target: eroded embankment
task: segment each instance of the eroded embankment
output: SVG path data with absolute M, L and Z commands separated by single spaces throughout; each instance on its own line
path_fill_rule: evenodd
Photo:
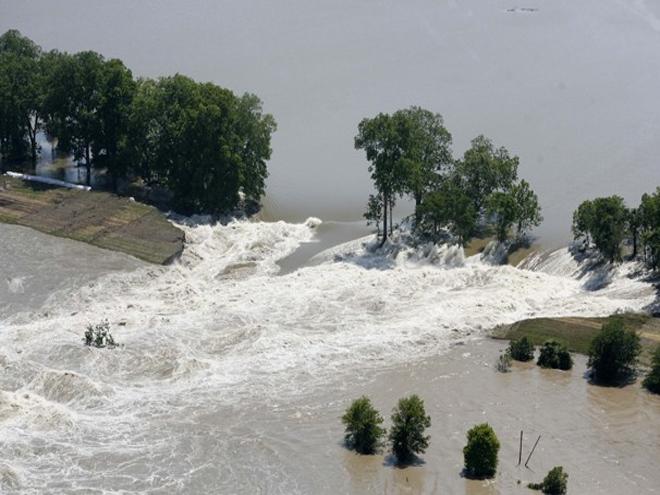
M 103 248 L 123 252 L 148 262 L 165 265 L 180 256 L 183 249 L 184 233 L 172 224 L 156 208 L 107 193 L 64 189 L 3 176 L 0 180 L 0 222 L 22 225 L 49 234 L 81 241 Z

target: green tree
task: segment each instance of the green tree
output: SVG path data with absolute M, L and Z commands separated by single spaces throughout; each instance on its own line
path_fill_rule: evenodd
M 382 216 L 383 204 L 380 195 L 376 195 L 370 194 L 367 206 L 367 211 L 363 215 L 367 222 L 368 226 L 374 224 L 377 228 L 377 235 L 380 236 L 380 220 Z
M 554 340 L 551 340 L 544 343 L 541 347 L 539 357 L 537 361 L 538 365 L 544 368 L 567 370 L 571 369 L 573 365 L 573 360 L 566 346 Z
M 641 351 L 640 336 L 635 332 L 624 328 L 623 320 L 617 318 L 613 318 L 602 326 L 601 330 L 591 343 L 589 351 L 589 357 L 587 365 L 594 379 L 599 382 L 610 383 L 630 376 L 635 372 L 638 358 Z
M 341 419 L 345 427 L 345 442 L 361 454 L 373 454 L 387 431 L 379 425 L 383 424 L 383 419 L 376 409 L 374 409 L 368 397 L 364 396 L 352 402 Z
M 643 386 L 650 391 L 657 394 L 660 394 L 660 345 L 658 345 L 655 350 L 653 354 L 651 368 L 648 373 L 643 382 Z
M 489 217 L 493 219 L 495 227 L 496 237 L 498 241 L 502 242 L 507 239 L 510 230 L 517 220 L 517 209 L 514 196 L 510 193 L 497 191 L 490 194 L 487 199 L 486 206 L 486 211 Z
M 44 85 L 41 62 L 41 50 L 39 46 L 16 30 L 9 30 L 0 37 L 0 155 L 11 162 L 23 159 L 28 153 L 36 163 L 38 148 L 36 137 L 42 125 L 42 97 Z
M 437 189 L 427 194 L 422 203 L 417 209 L 419 221 L 418 228 L 421 232 L 432 233 L 432 238 L 437 239 L 439 228 L 446 227 L 453 236 L 457 239 L 460 244 L 465 245 L 470 239 L 475 229 L 477 222 L 477 213 L 470 198 L 465 191 L 455 179 L 450 178 L 442 182 Z
M 397 406 L 393 411 L 392 418 L 392 426 L 390 430 L 389 437 L 392 447 L 392 451 L 399 463 L 407 463 L 411 461 L 416 454 L 424 453 L 429 444 L 430 436 L 424 435 L 425 429 L 431 427 L 431 418 L 426 414 L 423 400 L 416 395 L 412 395 L 409 397 L 400 399 Z
M 481 213 L 491 193 L 495 191 L 509 191 L 517 178 L 519 159 L 515 156 L 511 156 L 504 147 L 496 148 L 490 140 L 481 134 L 473 140 L 469 149 L 465 152 L 462 160 L 457 163 L 456 168 L 458 174 L 462 177 L 466 193 L 472 200 L 475 211 Z
M 659 186 L 653 194 L 644 194 L 641 199 L 641 203 L 638 209 L 638 214 L 639 228 L 641 235 L 641 240 L 644 247 L 644 254 L 647 262 L 653 269 L 657 269 L 660 263 L 660 188 Z
M 508 351 L 512 358 L 518 361 L 522 361 L 524 362 L 532 360 L 534 357 L 534 347 L 527 337 L 523 336 L 521 339 L 511 340 Z
M 573 222 L 573 230 L 575 237 L 585 236 L 588 240 L 590 236 L 593 243 L 600 254 L 611 262 L 621 261 L 621 246 L 625 233 L 628 214 L 622 198 L 618 196 L 609 197 L 597 198 L 589 202 L 582 203 L 574 213 Z
M 515 221 L 518 238 L 524 236 L 528 230 L 539 225 L 543 219 L 541 214 L 541 210 L 536 193 L 531 189 L 529 183 L 523 180 L 512 186 L 511 194 L 513 195 L 516 210 Z
M 440 173 L 447 169 L 452 162 L 451 147 L 452 138 L 450 133 L 444 126 L 444 122 L 441 115 L 416 106 L 395 112 L 393 118 L 406 123 L 400 127 L 405 133 L 402 138 L 403 144 L 403 157 L 407 171 L 405 190 L 413 199 L 415 203 L 416 223 L 420 220 L 418 209 L 424 197 L 434 186 Z
M 563 467 L 557 466 L 550 470 L 544 479 L 542 483 L 538 484 L 532 483 L 528 484 L 529 488 L 536 490 L 541 490 L 544 494 L 551 495 L 565 495 L 567 491 L 568 474 L 563 471 Z
M 358 133 L 355 138 L 355 148 L 364 150 L 367 159 L 370 163 L 369 168 L 374 185 L 383 202 L 383 232 L 381 246 L 386 242 L 388 235 L 387 231 L 388 211 L 394 203 L 396 195 L 404 193 L 408 177 L 408 171 L 404 157 L 407 135 L 410 131 L 410 122 L 401 114 L 393 116 L 381 113 L 375 117 L 363 119 L 358 126 Z
M 484 423 L 475 426 L 467 432 L 467 445 L 463 448 L 464 457 L 465 471 L 468 476 L 476 478 L 489 478 L 495 475 L 498 463 L 498 455 L 500 444 L 495 433 L 488 423 Z

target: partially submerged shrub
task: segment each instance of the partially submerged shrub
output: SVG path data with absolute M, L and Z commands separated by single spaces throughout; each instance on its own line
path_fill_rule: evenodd
M 653 393 L 660 394 L 660 345 L 658 345 L 655 350 L 652 359 L 652 366 L 646 377 L 643 382 L 643 386 L 648 390 Z
M 497 371 L 503 373 L 509 372 L 511 367 L 512 361 L 509 351 L 505 351 L 499 355 L 496 365 Z
M 550 470 L 541 484 L 530 483 L 528 487 L 535 490 L 541 490 L 544 494 L 551 495 L 565 495 L 567 492 L 567 486 L 568 474 L 563 471 L 563 467 L 557 466 Z
M 556 369 L 567 370 L 572 369 L 573 363 L 572 358 L 565 345 L 553 340 L 551 340 L 544 343 L 540 350 L 540 354 L 537 363 L 540 367 Z
M 612 382 L 629 377 L 635 374 L 638 357 L 641 351 L 640 336 L 635 332 L 624 328 L 623 320 L 613 319 L 603 325 L 601 331 L 592 341 L 589 352 L 588 366 L 594 379 L 600 382 Z
M 488 423 L 484 423 L 475 426 L 467 432 L 467 444 L 463 450 L 464 455 L 465 471 L 468 476 L 476 478 L 488 478 L 495 475 L 498 462 L 498 453 L 500 444 L 494 431 Z
M 430 416 L 426 415 L 424 402 L 418 395 L 412 395 L 409 397 L 400 399 L 396 408 L 394 408 L 392 416 L 392 425 L 389 435 L 389 439 L 392 445 L 392 452 L 396 456 L 399 463 L 406 463 L 412 460 L 416 454 L 424 453 L 429 444 L 430 436 L 424 436 L 425 429 L 431 426 L 431 421 Z
M 89 324 L 84 333 L 84 341 L 87 346 L 91 346 L 99 348 L 106 347 L 116 347 L 117 345 L 110 332 L 110 326 L 109 321 L 105 320 L 95 325 Z
M 346 411 L 342 418 L 342 422 L 345 426 L 345 440 L 347 444 L 361 454 L 370 454 L 374 453 L 386 431 L 380 426 L 383 422 L 383 419 L 376 409 L 372 406 L 371 401 L 365 395 L 354 401 L 352 403 Z
M 522 361 L 524 362 L 532 360 L 534 357 L 534 347 L 525 335 L 520 339 L 516 340 L 512 340 L 509 345 L 509 352 L 512 358 L 518 361 Z

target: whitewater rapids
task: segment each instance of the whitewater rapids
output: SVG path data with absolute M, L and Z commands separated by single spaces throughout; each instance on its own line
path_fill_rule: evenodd
M 629 277 L 625 266 L 593 281 L 565 249 L 529 262 L 527 269 L 487 264 L 474 257 L 465 259 L 460 248 L 436 247 L 420 251 L 404 250 L 391 258 L 366 254 L 358 240 L 318 255 L 314 264 L 280 276 L 277 262 L 307 242 L 313 242 L 318 219 L 310 219 L 303 224 L 234 222 L 227 225 L 183 224 L 188 244 L 180 261 L 169 267 L 141 267 L 129 273 L 112 273 L 78 287 L 61 290 L 35 312 L 15 314 L 0 322 L 0 491 L 53 492 L 97 487 L 102 473 L 104 486 L 131 491 L 176 491 L 204 465 L 185 426 L 217 413 L 228 414 L 249 403 L 255 412 L 322 388 L 327 382 L 441 354 L 457 341 L 481 336 L 492 327 L 528 317 L 578 315 L 601 316 L 620 311 L 639 311 L 655 299 L 652 286 Z M 108 320 L 121 349 L 86 349 L 81 340 L 86 324 Z M 224 432 L 203 431 L 219 442 Z

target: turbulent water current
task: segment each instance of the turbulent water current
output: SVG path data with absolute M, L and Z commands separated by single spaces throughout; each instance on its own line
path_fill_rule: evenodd
M 4 293 L 15 298 L 12 312 L 0 301 L 0 409 L 0 492 L 51 493 L 141 492 L 146 493 L 308 493 L 294 464 L 307 455 L 296 447 L 295 434 L 279 435 L 278 427 L 254 419 L 334 388 L 345 393 L 325 401 L 341 401 L 352 394 L 349 387 L 376 372 L 445 354 L 453 344 L 478 337 L 494 326 L 534 316 L 607 315 L 616 311 L 639 310 L 653 302 L 653 287 L 632 277 L 628 265 L 612 271 L 584 273 L 566 249 L 526 261 L 525 268 L 491 265 L 477 257 L 465 258 L 461 249 L 429 247 L 415 251 L 406 248 L 391 256 L 369 254 L 355 241 L 316 255 L 313 262 L 282 275 L 277 262 L 313 240 L 320 221 L 311 218 L 303 224 L 234 222 L 227 225 L 183 224 L 188 244 L 180 261 L 168 267 L 147 266 L 128 260 L 120 271 L 109 265 L 103 275 L 70 278 L 67 286 L 54 286 L 50 297 L 21 306 L 19 295 L 31 292 L 23 280 L 37 281 L 48 272 L 47 262 L 31 272 L 27 260 L 2 281 Z M 92 349 L 82 345 L 84 326 L 108 319 L 119 349 Z M 332 493 L 319 485 L 317 493 Z M 290 414 L 305 415 L 303 408 Z

